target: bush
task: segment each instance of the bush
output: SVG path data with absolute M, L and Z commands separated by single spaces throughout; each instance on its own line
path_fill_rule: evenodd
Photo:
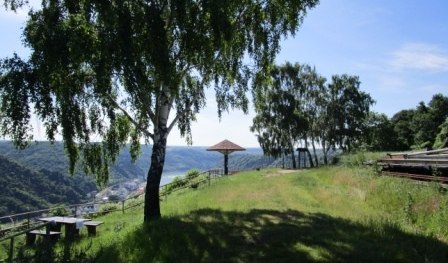
M 121 208 L 120 204 L 112 203 L 107 203 L 100 206 L 99 211 L 101 213 L 108 213 L 113 211 L 120 210 Z
M 201 174 L 201 171 L 197 169 L 192 169 L 188 171 L 184 177 L 180 176 L 174 177 L 173 181 L 164 189 L 164 193 L 169 193 L 176 190 L 184 187 L 189 185 L 193 188 L 197 188 L 199 184 L 196 179 L 198 179 L 200 174 Z
M 110 195 L 108 198 L 108 200 L 112 202 L 116 202 L 120 201 L 120 197 L 117 195 Z
M 67 207 L 63 206 L 58 206 L 60 207 L 55 207 L 50 209 L 50 215 L 55 216 L 69 216 L 70 214 L 70 212 Z
M 165 189 L 166 192 L 170 192 L 177 189 L 182 187 L 186 185 L 187 184 L 187 180 L 180 176 L 175 176 L 173 180 Z
M 189 169 L 191 170 L 187 171 L 185 178 L 189 181 L 197 177 L 198 177 L 201 172 L 200 170 L 196 169 Z
M 340 156 L 340 160 L 341 164 L 342 164 L 349 167 L 356 167 L 363 166 L 368 162 L 372 161 L 372 164 L 375 164 L 377 160 L 382 159 L 385 155 L 385 153 L 377 152 L 369 152 L 359 151 L 355 153 L 345 154 L 344 154 Z

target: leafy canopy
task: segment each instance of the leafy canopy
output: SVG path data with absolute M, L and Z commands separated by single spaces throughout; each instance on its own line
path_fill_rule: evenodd
M 226 1 L 204 0 L 149 0 L 114 0 L 110 1 L 90 0 L 43 0 L 40 10 L 31 11 L 23 34 L 24 44 L 32 50 L 31 56 L 26 61 L 15 55 L 0 62 L 1 132 L 3 136 L 10 136 L 18 146 L 24 146 L 32 137 L 30 119 L 33 113 L 41 120 L 45 127 L 48 139 L 55 140 L 57 134 L 61 135 L 70 158 L 71 173 L 80 157 L 84 160 L 84 171 L 97 175 L 98 182 L 105 182 L 108 178 L 108 167 L 115 159 L 121 146 L 130 142 L 132 157 L 137 158 L 141 140 L 149 142 L 165 137 L 175 125 L 191 144 L 190 124 L 205 103 L 204 88 L 214 85 L 218 107 L 218 115 L 232 107 L 237 107 L 247 111 L 248 100 L 246 94 L 250 78 L 254 84 L 263 81 L 280 48 L 281 37 L 296 32 L 308 9 L 318 4 L 318 0 L 230 0 Z M 5 5 L 13 10 L 21 6 L 25 1 L 5 0 Z M 174 117 L 170 115 L 170 111 L 175 111 Z M 164 127 L 169 118 L 170 123 Z

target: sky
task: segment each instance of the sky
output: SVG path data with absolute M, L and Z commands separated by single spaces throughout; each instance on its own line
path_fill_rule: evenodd
M 401 110 L 415 108 L 420 101 L 428 103 L 434 94 L 441 93 L 448 97 L 448 0 L 321 0 L 320 5 L 309 11 L 295 37 L 290 36 L 281 43 L 282 48 L 275 61 L 280 65 L 286 62 L 297 63 L 306 63 L 316 67 L 316 71 L 328 79 L 333 75 L 340 74 L 358 75 L 361 81 L 361 90 L 369 93 L 376 102 L 372 107 L 373 111 L 391 116 Z M 207 91 L 207 107 L 202 110 L 192 127 L 193 139 L 193 146 L 211 146 L 225 139 L 230 140 L 244 147 L 259 147 L 256 136 L 249 130 L 254 114 L 251 106 L 248 116 L 237 110 L 223 114 L 222 119 L 218 119 L 215 99 L 212 91 Z M 0 11 L 0 58 L 9 57 L 15 52 L 25 58 L 30 51 L 22 45 L 21 34 L 26 18 L 26 12 L 22 10 L 17 13 L 6 12 L 3 7 Z M 186 145 L 185 139 L 181 138 L 177 130 L 173 130 L 168 138 L 168 145 Z M 35 120 L 34 138 L 38 140 L 44 139 L 44 129 L 40 127 L 39 122 Z

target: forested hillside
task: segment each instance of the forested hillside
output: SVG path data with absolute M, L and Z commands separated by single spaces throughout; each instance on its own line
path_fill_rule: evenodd
M 88 193 L 96 190 L 96 185 L 90 179 L 80 176 L 69 177 L 62 173 L 43 169 L 38 171 L 26 168 L 13 161 L 3 156 L 0 156 L 0 216 L 43 208 L 47 208 L 55 204 L 68 203 L 77 203 L 87 201 Z M 50 159 L 46 164 L 50 167 L 52 163 Z
M 83 202 L 89 200 L 88 194 L 98 189 L 92 178 L 85 175 L 80 166 L 76 169 L 74 177 L 69 175 L 68 168 L 68 160 L 61 142 L 56 142 L 52 144 L 48 142 L 38 142 L 23 150 L 18 150 L 8 141 L 0 141 L 0 216 L 15 213 L 44 208 L 63 203 L 68 204 Z M 181 173 L 193 168 L 205 170 L 222 166 L 222 155 L 214 152 L 207 152 L 204 147 L 167 147 L 167 159 L 164 173 Z M 116 164 L 111 168 L 111 184 L 135 179 L 146 180 L 151 150 L 151 146 L 143 146 L 140 158 L 133 164 L 127 149 L 123 149 L 117 160 Z M 234 162 L 236 169 L 240 169 L 239 157 L 235 154 Z M 251 153 L 257 152 L 261 154 L 260 150 L 250 150 Z M 244 164 L 244 169 L 251 168 Z
M 8 141 L 0 141 L 0 181 L 1 185 L 0 208 L 0 215 L 20 212 L 31 209 L 44 208 L 61 203 L 72 204 L 88 200 L 87 194 L 97 189 L 96 185 L 93 179 L 83 173 L 83 169 L 79 166 L 76 170 L 74 176 L 70 176 L 68 169 L 68 160 L 61 142 L 56 142 L 52 144 L 48 142 L 38 142 L 23 150 L 18 150 Z M 219 153 L 206 151 L 206 147 L 181 147 L 171 146 L 167 148 L 166 164 L 164 170 L 164 174 L 182 173 L 194 168 L 205 170 L 223 167 L 223 156 Z M 128 149 L 123 149 L 111 171 L 111 176 L 110 184 L 136 179 L 145 180 L 152 148 L 148 146 L 142 146 L 142 154 L 133 164 Z M 263 153 L 260 148 L 248 148 L 245 152 L 230 154 L 229 159 L 229 170 L 249 170 L 267 167 L 280 167 L 284 164 L 282 158 L 276 159 L 263 156 Z M 291 157 L 285 157 L 285 167 L 291 167 Z
M 68 175 L 68 159 L 64 151 L 63 145 L 60 141 L 52 144 L 48 142 L 36 142 L 29 147 L 23 150 L 18 150 L 8 141 L 0 141 L 0 154 L 14 160 L 23 166 L 33 170 L 39 170 L 43 169 Z M 192 168 L 197 168 L 203 170 L 214 168 L 217 163 L 223 157 L 218 153 L 207 152 L 204 147 L 176 147 L 174 146 L 167 149 L 166 165 L 164 169 L 165 173 L 180 172 L 184 172 Z M 144 144 L 140 157 L 132 164 L 128 149 L 123 149 L 118 157 L 115 165 L 111 167 L 111 171 L 112 177 L 110 181 L 114 182 L 132 179 L 146 179 L 152 147 Z M 74 172 L 78 175 L 84 175 L 82 168 L 78 167 Z

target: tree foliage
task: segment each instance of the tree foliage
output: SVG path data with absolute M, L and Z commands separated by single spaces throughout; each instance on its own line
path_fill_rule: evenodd
M 402 110 L 397 113 L 391 118 L 391 122 L 394 130 L 394 133 L 390 135 L 396 138 L 396 148 L 390 149 L 382 148 L 385 150 L 397 150 L 401 151 L 405 150 L 409 150 L 413 144 L 413 134 L 412 125 L 411 125 L 414 113 L 414 110 Z
M 434 148 L 438 149 L 440 148 L 444 148 L 448 147 L 448 118 L 444 123 L 440 125 L 440 131 L 436 137 L 434 144 Z
M 293 153 L 295 145 L 301 143 L 307 147 L 312 144 L 317 165 L 317 158 L 315 146 L 318 142 L 324 149 L 324 157 L 328 154 L 329 150 L 338 147 L 345 151 L 349 151 L 359 146 L 362 138 L 362 133 L 370 106 L 374 102 L 368 94 L 359 90 L 360 82 L 358 77 L 346 75 L 332 77 L 332 82 L 325 86 L 325 79 L 318 74 L 315 69 L 307 65 L 285 63 L 285 65 L 275 67 L 271 73 L 271 81 L 266 83 L 256 89 L 255 102 L 257 114 L 253 121 L 252 131 L 257 133 L 258 140 L 266 155 L 277 157 L 285 150 L 289 153 Z
M 291 154 L 293 164 L 293 168 L 296 168 L 294 153 L 296 144 L 303 138 L 307 130 L 309 124 L 302 109 L 302 95 L 305 90 L 305 85 L 301 81 L 304 75 L 310 71 L 310 67 L 287 63 L 284 66 L 275 66 L 271 72 L 271 81 L 259 87 L 255 91 L 255 110 L 257 114 L 253 120 L 251 131 L 257 133 L 257 139 L 265 154 L 275 158 L 279 157 L 283 154 Z
M 370 108 L 374 101 L 369 94 L 360 90 L 360 84 L 359 77 L 346 75 L 345 74 L 340 76 L 336 75 L 332 76 L 332 82 L 328 85 L 329 93 L 327 104 L 327 114 L 330 120 L 328 127 L 330 130 L 329 135 L 327 140 L 330 141 L 330 146 L 338 146 L 344 151 L 350 151 L 358 147 L 359 147 L 366 118 L 367 118 Z
M 362 145 L 366 150 L 373 151 L 391 150 L 396 148 L 396 136 L 394 136 L 394 128 L 389 118 L 385 114 L 381 114 L 373 112 L 370 112 L 366 120 L 365 124 L 365 128 L 363 132 L 363 140 Z
M 448 117 L 448 97 L 441 94 L 435 94 L 427 104 L 421 102 L 413 109 L 402 110 L 396 113 L 390 120 L 385 116 L 371 116 L 367 124 L 369 128 L 367 131 L 364 143 L 367 149 L 399 151 L 404 151 L 412 149 L 419 149 L 442 148 L 448 146 L 445 142 L 446 134 L 446 121 Z M 384 135 L 379 136 L 379 132 Z
M 109 167 L 124 144 L 130 143 L 131 155 L 136 159 L 142 140 L 153 143 L 153 152 L 149 171 L 145 207 L 145 220 L 160 217 L 158 193 L 165 157 L 165 151 L 168 134 L 176 125 L 188 142 L 192 142 L 190 124 L 205 103 L 204 89 L 213 86 L 215 90 L 219 117 L 222 112 L 234 107 L 247 111 L 248 100 L 246 96 L 250 79 L 260 84 L 279 50 L 281 38 L 295 32 L 300 25 L 308 9 L 316 5 L 318 0 L 221 1 L 205 0 L 159 1 L 123 0 L 105 1 L 87 0 L 79 1 L 43 0 L 40 10 L 30 12 L 24 32 L 24 42 L 32 51 L 30 59 L 24 60 L 15 55 L 2 61 L 0 71 L 1 120 L 2 134 L 10 136 L 21 147 L 31 135 L 29 123 L 31 112 L 35 113 L 45 126 L 48 139 L 54 140 L 57 133 L 61 134 L 70 160 L 71 173 L 79 159 L 83 161 L 85 171 L 95 175 L 101 183 L 107 181 Z M 13 9 L 24 1 L 5 0 L 5 3 Z

